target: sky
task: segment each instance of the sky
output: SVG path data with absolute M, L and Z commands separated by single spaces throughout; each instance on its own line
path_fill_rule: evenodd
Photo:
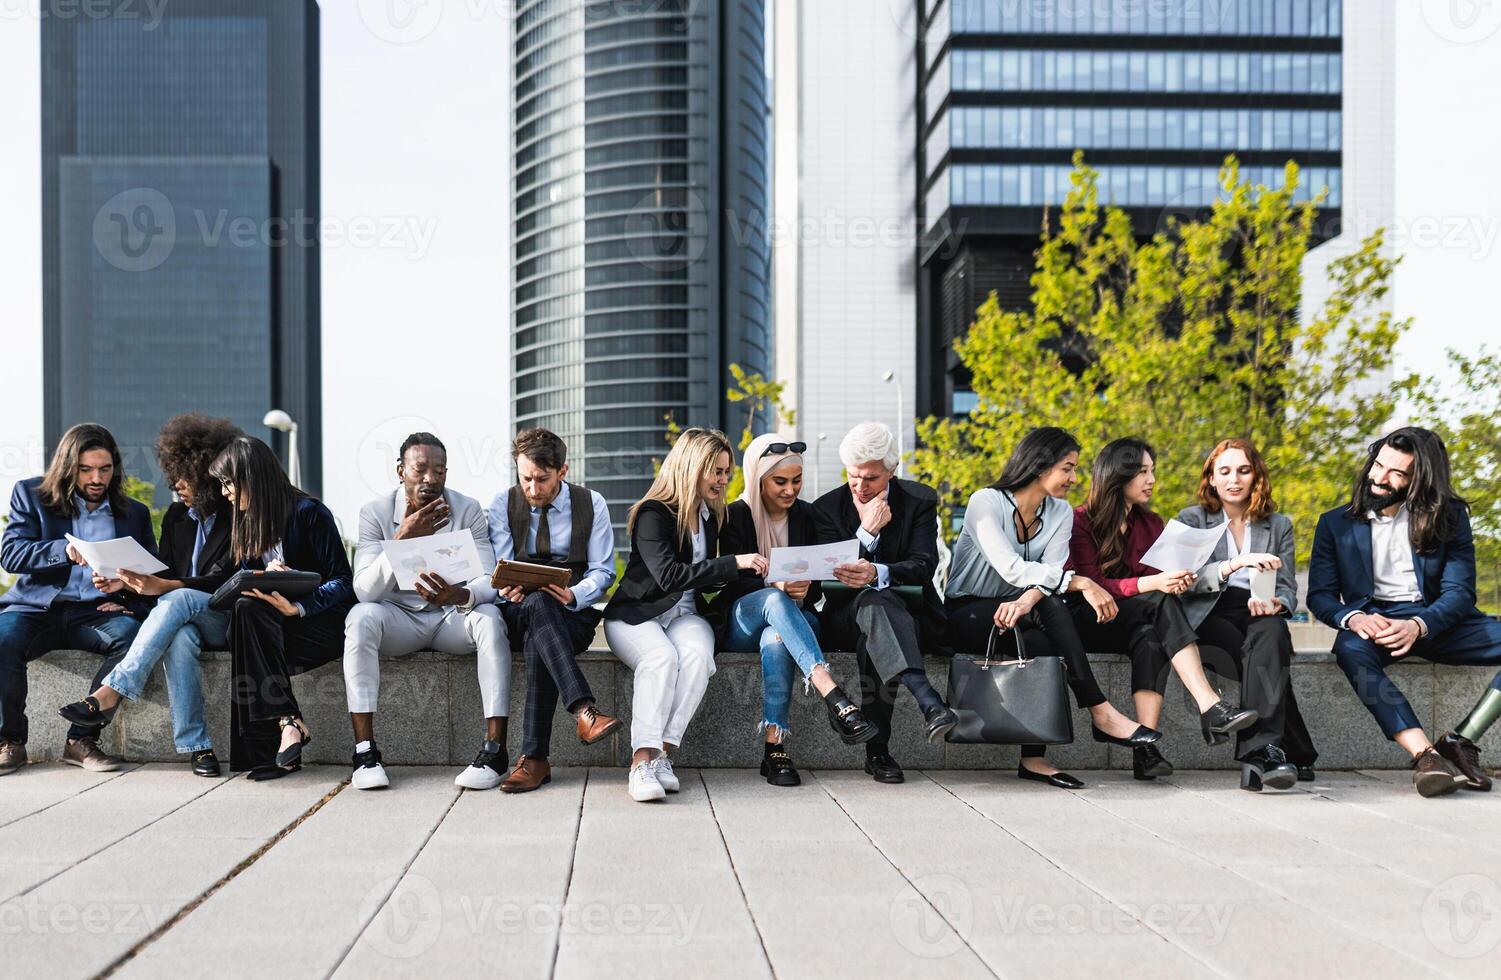
M 449 446 L 450 486 L 486 501 L 508 476 L 508 237 L 506 215 L 508 128 L 507 0 L 342 0 L 322 4 L 322 187 L 325 224 L 333 229 L 378 228 L 381 234 L 325 240 L 323 251 L 324 497 L 347 526 L 365 500 L 394 485 L 395 448 L 405 434 L 421 427 L 439 433 Z M 1489 176 L 1501 153 L 1501 126 L 1490 107 L 1501 105 L 1501 4 L 1468 0 L 1398 0 L 1395 239 L 1402 256 L 1394 288 L 1395 311 L 1416 324 L 1398 349 L 1396 368 L 1445 377 L 1445 348 L 1473 351 L 1488 338 L 1501 339 L 1492 292 L 1501 278 L 1501 184 Z M 13 481 L 42 470 L 38 1 L 78 9 L 72 0 L 0 0 L 0 193 L 9 234 L 0 237 L 0 366 L 7 395 L 0 421 L 0 492 L 7 500 Z M 1345 16 L 1361 17 L 1360 3 L 1351 2 Z

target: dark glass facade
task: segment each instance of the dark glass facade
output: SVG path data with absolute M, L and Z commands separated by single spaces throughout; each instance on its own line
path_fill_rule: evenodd
M 741 428 L 725 396 L 729 362 L 764 374 L 770 363 L 769 252 L 766 227 L 769 187 L 763 9 L 761 0 L 652 0 L 636 3 L 536 0 L 517 5 L 513 37 L 513 389 L 515 425 L 550 427 L 570 444 L 570 476 L 601 492 L 609 502 L 622 544 L 626 511 L 645 491 L 653 476 L 653 460 L 665 454 L 666 415 L 681 424 Z
M 1219 196 L 1218 167 L 1228 153 L 1236 154 L 1244 177 L 1271 186 L 1280 185 L 1284 163 L 1294 159 L 1301 168 L 1300 197 L 1326 192 L 1319 228 L 1337 228 L 1341 200 L 1342 0 L 1185 0 L 1169 4 L 1091 0 L 1057 4 L 982 0 L 923 0 L 918 103 L 919 211 L 924 232 L 919 250 L 918 411 L 927 414 L 962 414 L 974 405 L 967 378 L 951 347 L 993 290 L 1004 309 L 1027 309 L 1037 232 L 1046 208 L 1063 203 L 1076 148 L 1100 174 L 1101 199 L 1127 210 L 1141 236 L 1151 236 L 1167 216 L 1205 209 Z
M 286 452 L 283 437 L 260 424 L 267 409 L 282 408 L 298 422 L 304 485 L 316 492 L 321 481 L 318 216 L 318 8 L 314 0 L 171 0 L 156 19 L 139 3 L 118 3 L 107 16 L 44 16 L 41 23 L 44 328 L 44 424 L 49 451 L 66 428 L 85 419 L 105 423 L 120 441 L 130 474 L 154 479 L 159 503 L 169 498 L 150 449 L 164 420 L 187 409 L 227 417 Z

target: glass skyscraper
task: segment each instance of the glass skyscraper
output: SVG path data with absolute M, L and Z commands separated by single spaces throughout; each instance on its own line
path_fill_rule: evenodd
M 48 17 L 45 3 L 41 20 L 44 421 L 49 450 L 68 426 L 86 420 L 107 424 L 121 443 L 129 473 L 155 479 L 159 503 L 168 498 L 150 450 L 165 418 L 187 409 L 230 418 L 248 432 L 271 439 L 261 420 L 268 409 L 281 407 L 299 423 L 304 486 L 317 491 L 321 473 L 318 219 L 319 215 L 318 8 L 314 0 L 175 0 L 159 7 L 129 2 Z
M 1183 0 L 1177 3 L 1107 0 L 1048 3 L 1001 0 L 921 0 L 918 160 L 921 175 L 918 301 L 918 412 L 957 415 L 969 410 L 968 380 L 951 348 L 991 290 L 1005 309 L 1024 309 L 1030 304 L 1030 277 L 1045 207 L 1061 204 L 1067 191 L 1075 147 L 1100 174 L 1101 199 L 1128 211 L 1140 235 L 1151 236 L 1168 213 L 1189 214 L 1210 204 L 1219 192 L 1217 171 L 1226 154 L 1236 153 L 1244 178 L 1276 187 L 1289 158 L 1301 165 L 1300 197 L 1327 188 L 1319 232 L 1337 228 L 1341 204 L 1342 0 Z
M 645 491 L 653 476 L 653 460 L 665 455 L 666 415 L 681 425 L 709 425 L 737 433 L 745 421 L 726 396 L 729 363 L 767 374 L 771 355 L 767 219 L 769 170 L 762 0 L 649 0 L 639 3 L 534 0 L 517 4 L 513 22 L 513 408 L 517 427 L 547 426 L 570 446 L 570 476 L 605 495 L 622 544 L 626 511 Z

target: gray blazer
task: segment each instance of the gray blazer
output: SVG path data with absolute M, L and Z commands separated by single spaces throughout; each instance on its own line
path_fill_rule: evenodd
M 1283 565 L 1277 572 L 1275 593 L 1285 607 L 1284 616 L 1290 616 L 1298 609 L 1295 553 L 1294 526 L 1286 515 L 1274 512 L 1262 520 L 1247 524 L 1246 552 L 1277 554 Z M 1229 558 L 1229 545 L 1223 539 L 1216 547 L 1209 563 L 1199 570 L 1195 585 L 1181 598 L 1184 610 L 1191 625 L 1196 628 L 1206 619 L 1226 585 L 1219 575 L 1219 564 Z M 1181 510 L 1176 519 L 1191 527 L 1204 529 L 1220 526 L 1226 521 L 1223 511 L 1211 513 L 1198 504 Z
M 353 565 L 353 585 L 356 598 L 361 602 L 388 601 L 413 611 L 432 609 L 415 591 L 399 591 L 394 574 L 382 548 L 382 541 L 393 539 L 406 513 L 405 489 L 398 485 L 393 492 L 384 494 L 364 505 L 361 511 L 359 532 Z M 444 498 L 450 509 L 449 523 L 442 528 L 442 532 L 467 530 L 472 534 L 484 572 L 464 585 L 470 589 L 472 604 L 494 602 L 497 593 L 490 583 L 490 570 L 495 564 L 485 509 L 475 500 L 450 489 L 444 489 Z

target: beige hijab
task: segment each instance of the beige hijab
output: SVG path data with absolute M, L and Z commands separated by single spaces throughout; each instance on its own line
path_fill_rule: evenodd
M 784 514 L 780 519 L 773 520 L 766 511 L 762 497 L 761 482 L 764 477 L 785 466 L 803 466 L 803 456 L 793 453 L 763 455 L 768 445 L 779 442 L 792 442 L 792 438 L 776 433 L 768 433 L 754 438 L 744 452 L 742 467 L 745 478 L 745 486 L 740 498 L 747 503 L 755 526 L 759 553 L 768 559 L 772 548 L 788 546 L 788 515 Z

